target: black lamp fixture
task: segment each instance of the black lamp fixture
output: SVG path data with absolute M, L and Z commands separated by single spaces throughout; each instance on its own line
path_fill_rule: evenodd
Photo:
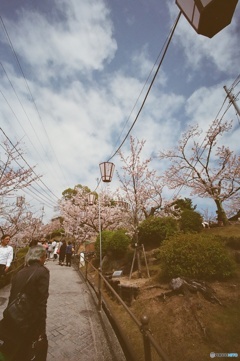
M 176 4 L 180 9 L 183 14 L 197 33 L 211 38 L 219 32 L 228 25 L 230 24 L 236 7 L 238 0 L 176 0 Z

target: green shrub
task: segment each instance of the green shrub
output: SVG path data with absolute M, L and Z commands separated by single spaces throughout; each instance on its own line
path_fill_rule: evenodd
M 107 253 L 108 245 L 110 239 L 113 231 L 105 230 L 106 231 L 102 231 L 101 234 L 102 252 L 102 256 L 103 256 Z M 95 244 L 95 250 L 98 257 L 99 257 L 100 253 L 100 238 L 98 234 Z
M 181 214 L 180 221 L 179 219 L 180 228 L 182 231 L 187 232 L 200 232 L 202 229 L 202 217 L 198 212 L 190 210 L 184 210 Z
M 155 247 L 159 247 L 162 241 L 177 232 L 178 228 L 177 222 L 174 218 L 170 217 L 161 217 L 163 218 L 151 216 L 142 222 L 139 226 L 139 243 L 144 245 L 147 250 Z
M 102 240 L 102 255 L 104 258 L 104 255 L 109 254 L 114 258 L 122 257 L 126 252 L 130 243 L 130 238 L 126 233 L 126 231 L 121 229 L 122 230 L 111 231 L 107 230 L 102 232 L 101 236 Z M 100 242 L 99 237 L 98 235 L 97 240 L 95 246 L 96 251 L 99 256 L 99 250 Z
M 224 245 L 234 250 L 240 250 L 240 237 L 236 236 L 220 235 L 218 235 L 218 239 L 221 240 Z M 227 230 L 227 227 L 226 228 Z
M 116 257 L 120 257 L 124 255 L 130 244 L 131 240 L 129 236 L 127 235 L 125 230 L 116 230 L 118 231 L 114 231 L 110 240 L 109 245 L 109 249 L 113 256 Z
M 170 278 L 181 277 L 188 277 L 206 280 L 223 279 L 230 277 L 234 273 L 235 266 L 234 262 L 221 242 L 215 236 L 199 234 L 181 234 L 163 242 L 162 246 L 160 248 L 160 259 L 161 259 L 165 275 Z

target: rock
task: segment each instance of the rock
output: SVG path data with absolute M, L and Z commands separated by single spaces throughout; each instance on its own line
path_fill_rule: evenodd
M 184 284 L 184 280 L 179 277 L 177 278 L 175 278 L 171 280 L 170 284 L 170 288 L 174 290 L 175 292 L 175 290 L 179 290 L 183 285 Z

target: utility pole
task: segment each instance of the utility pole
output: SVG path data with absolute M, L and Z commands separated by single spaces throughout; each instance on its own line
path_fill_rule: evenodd
M 231 103 L 232 103 L 238 114 L 240 117 L 240 111 L 235 101 L 235 98 L 232 94 L 230 90 L 229 92 L 226 86 L 225 86 L 223 87 L 227 94 L 228 98 L 229 98 Z

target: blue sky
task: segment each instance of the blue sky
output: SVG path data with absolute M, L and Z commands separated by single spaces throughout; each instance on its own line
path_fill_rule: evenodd
M 45 221 L 54 215 L 53 206 L 64 189 L 80 183 L 94 189 L 99 175 L 99 163 L 108 159 L 116 150 L 134 120 L 154 73 L 143 90 L 144 85 L 153 67 L 179 12 L 174 0 L 130 0 L 51 0 L 2 0 L 0 4 L 1 23 L 0 28 L 0 51 L 1 57 L 0 78 L 0 125 L 13 143 L 21 139 L 27 162 L 36 166 L 36 172 L 43 175 L 42 180 L 47 187 L 40 185 L 38 196 L 31 193 L 25 194 L 27 201 L 39 210 L 45 202 Z M 204 130 L 216 116 L 226 96 L 223 86 L 230 87 L 239 74 L 240 54 L 239 40 L 240 36 L 240 5 L 238 4 L 231 24 L 211 39 L 197 34 L 182 15 L 169 48 L 146 103 L 131 133 L 135 137 L 146 140 L 144 156 L 156 155 L 160 149 L 165 149 L 176 145 L 182 132 L 191 124 L 198 123 Z M 233 131 L 222 141 L 239 154 L 240 126 L 235 112 L 232 106 L 223 119 L 233 119 Z M 196 199 L 200 212 L 206 207 L 214 207 L 213 203 Z M 164 165 L 155 157 L 152 165 L 162 174 Z M 121 151 L 127 152 L 129 143 L 125 141 Z M 116 176 L 110 186 L 114 189 L 118 184 Z M 119 167 L 119 160 L 116 156 L 111 160 Z M 235 95 L 239 92 L 239 84 L 234 90 Z M 13 48 L 18 59 L 17 63 Z

